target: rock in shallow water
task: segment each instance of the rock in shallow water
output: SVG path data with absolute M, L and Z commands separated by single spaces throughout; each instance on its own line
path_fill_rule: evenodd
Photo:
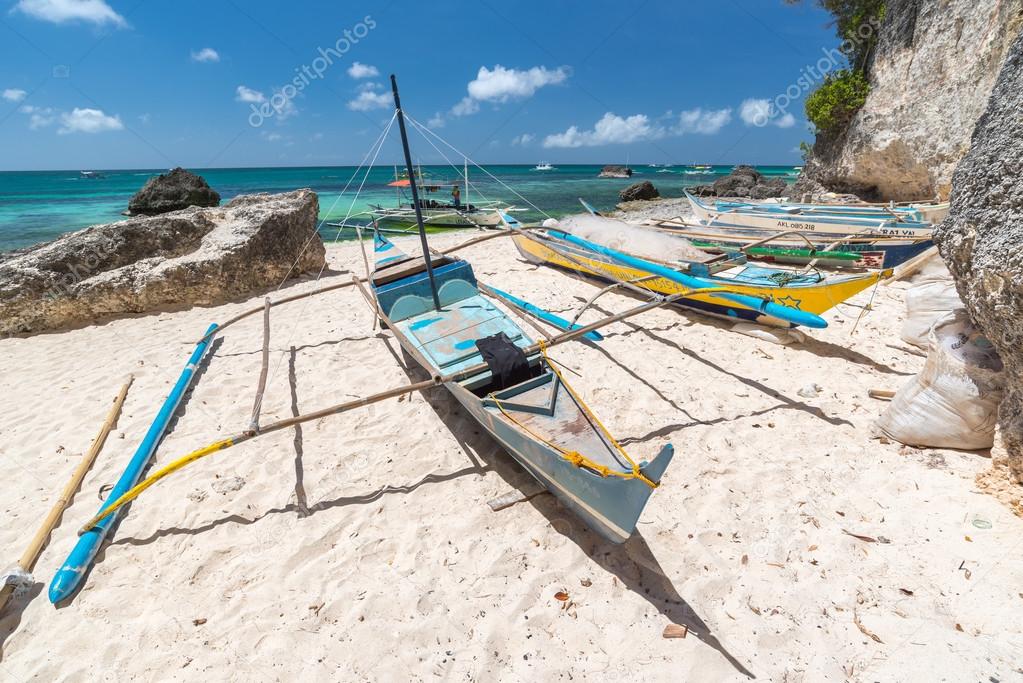
M 1001 440 L 1007 450 L 1010 469 L 1019 482 L 1023 484 L 1023 226 L 1023 186 L 1020 182 L 1019 162 L 1023 157 L 1023 121 L 1019 113 L 1023 108 L 1023 36 L 1022 32 L 1015 40 L 1004 63 L 986 110 L 975 127 L 970 151 L 957 168 L 954 175 L 949 216 L 936 230 L 935 239 L 954 279 L 960 296 L 972 318 L 999 352 L 1007 373 L 1007 390 L 999 409 Z
M 315 193 L 306 189 L 280 194 L 240 195 L 221 208 L 192 208 L 151 217 L 140 217 L 91 227 L 18 253 L 0 263 L 0 335 L 40 332 L 67 326 L 86 324 L 114 316 L 193 304 L 216 305 L 280 283 L 283 279 L 323 267 L 326 250 L 317 232 L 318 200 Z
M 154 215 L 184 209 L 192 206 L 207 207 L 219 206 L 220 195 L 210 187 L 202 177 L 178 167 L 168 173 L 149 179 L 140 191 L 129 200 L 128 215 Z
M 619 197 L 620 201 L 623 202 L 654 199 L 660 196 L 658 190 L 650 181 L 646 180 L 631 185 L 620 192 Z

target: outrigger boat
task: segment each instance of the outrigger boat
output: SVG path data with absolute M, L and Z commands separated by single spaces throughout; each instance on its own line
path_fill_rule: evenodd
M 729 211 L 733 210 L 765 212 L 773 214 L 800 215 L 848 216 L 878 218 L 890 218 L 895 217 L 901 220 L 933 223 L 939 221 L 947 214 L 949 203 L 919 203 L 897 204 L 893 202 L 886 204 L 815 204 L 778 201 L 751 202 L 733 201 L 714 201 L 715 208 L 719 211 Z
M 819 316 L 840 303 L 892 275 L 891 269 L 857 274 L 825 274 L 815 271 L 798 272 L 749 265 L 742 253 L 725 254 L 698 260 L 663 262 L 654 257 L 623 252 L 553 227 L 542 232 L 518 233 L 513 238 L 516 248 L 527 261 L 540 265 L 548 265 L 607 281 L 634 291 L 675 294 L 697 282 L 707 293 L 696 292 L 678 301 L 676 305 L 733 320 L 739 319 L 779 326 L 806 325 L 812 327 L 826 326 Z M 593 217 L 599 221 L 605 221 L 613 233 L 619 236 L 642 228 L 607 218 Z M 743 300 L 711 294 L 713 288 L 725 289 L 746 296 Z M 784 308 L 771 309 L 762 305 L 749 305 L 749 301 L 774 303 Z M 513 229 L 519 227 L 514 218 L 504 215 L 504 221 Z M 805 320 L 793 316 L 792 310 L 809 315 Z M 664 239 L 682 239 L 663 234 Z
M 679 217 L 672 219 L 646 219 L 638 225 L 683 237 L 695 248 L 712 255 L 743 255 L 750 260 L 787 265 L 839 269 L 875 269 L 894 268 L 934 247 L 932 239 L 904 240 L 892 238 L 863 238 L 839 239 L 795 231 L 777 232 L 709 227 L 690 223 Z M 591 215 L 599 216 L 603 215 L 583 199 L 581 203 Z
M 463 407 L 537 480 L 596 531 L 609 540 L 620 544 L 632 534 L 642 509 L 674 454 L 669 443 L 649 464 L 635 465 L 548 360 L 543 345 L 537 345 L 518 325 L 481 292 L 471 265 L 459 258 L 441 257 L 428 265 L 424 257 L 411 258 L 378 233 L 375 239 L 376 264 L 371 281 L 371 302 L 403 348 L 431 376 L 451 375 L 476 366 L 479 370 L 444 385 Z
M 415 199 L 403 196 L 403 190 L 412 189 L 413 184 L 408 175 L 396 179 L 387 185 L 396 188 L 397 201 L 394 207 L 370 204 L 374 221 L 379 230 L 391 234 L 408 233 L 413 234 L 418 230 L 417 215 L 422 217 L 424 225 L 428 232 L 469 229 L 493 229 L 501 226 L 495 210 L 509 210 L 508 204 L 497 201 L 484 201 L 474 204 L 468 202 L 470 186 L 467 164 L 464 170 L 464 201 L 457 206 L 452 202 L 430 199 L 422 195 L 462 187 L 456 183 L 431 183 L 424 180 L 420 172 L 416 179 Z M 417 214 L 413 201 L 419 204 Z
M 707 227 L 774 232 L 793 231 L 833 237 L 890 237 L 920 239 L 931 239 L 933 227 L 931 223 L 913 220 L 906 220 L 899 216 L 859 216 L 794 213 L 776 213 L 746 209 L 741 206 L 719 210 L 699 200 L 689 192 L 684 191 L 699 224 Z

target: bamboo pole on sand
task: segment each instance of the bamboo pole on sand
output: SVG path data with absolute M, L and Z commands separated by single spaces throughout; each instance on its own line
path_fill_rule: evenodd
M 108 435 L 119 416 L 128 391 L 135 377 L 131 374 L 118 394 L 99 431 L 89 449 L 73 472 L 71 479 L 67 483 L 18 562 L 17 569 L 23 572 L 31 572 L 38 558 L 71 499 L 78 490 L 83 480 L 102 448 Z M 0 612 L 2 612 L 14 590 L 14 585 L 9 583 L 0 590 Z

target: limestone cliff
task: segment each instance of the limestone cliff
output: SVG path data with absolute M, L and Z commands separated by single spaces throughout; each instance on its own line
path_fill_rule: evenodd
M 969 153 L 955 172 L 949 217 L 939 226 L 935 237 L 942 255 L 955 279 L 958 291 L 971 316 L 1000 354 L 1007 373 L 1007 391 L 999 410 L 1001 441 L 1007 451 L 1009 467 L 1019 482 L 1023 484 L 1023 228 L 1023 185 L 1020 181 L 1020 165 L 1023 160 L 1023 37 L 1021 32 L 1006 59 L 986 111 L 977 124 Z
M 837 132 L 818 136 L 812 157 L 796 190 L 797 194 L 823 186 L 830 191 L 855 193 L 870 200 L 907 200 L 949 196 L 953 171 L 968 150 L 973 127 L 983 111 L 1009 47 L 1023 20 L 1023 0 L 889 0 L 877 44 L 867 68 L 871 89 L 866 102 L 848 126 Z

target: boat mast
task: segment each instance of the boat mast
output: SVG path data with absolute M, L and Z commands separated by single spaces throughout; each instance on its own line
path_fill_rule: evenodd
M 415 172 L 408 143 L 405 122 L 399 96 L 395 75 L 391 74 L 390 78 L 405 160 L 410 179 L 410 189 L 420 236 L 421 246 L 436 310 L 441 310 L 437 287 L 435 281 L 431 257 L 426 235 L 418 193 Z
M 468 170 L 467 157 L 463 157 L 463 172 L 465 191 L 465 199 L 464 203 L 466 207 L 466 210 L 468 210 L 469 202 L 469 189 Z

